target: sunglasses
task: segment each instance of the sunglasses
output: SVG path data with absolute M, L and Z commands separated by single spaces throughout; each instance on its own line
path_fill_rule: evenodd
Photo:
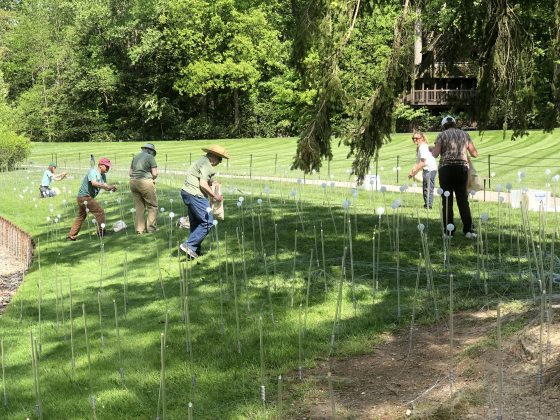
M 422 137 L 412 137 L 412 140 L 422 140 Z

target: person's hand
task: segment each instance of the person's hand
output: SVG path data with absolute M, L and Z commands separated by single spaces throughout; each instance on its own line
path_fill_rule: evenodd
M 222 202 L 224 198 L 223 195 L 219 194 L 220 195 L 215 195 L 213 199 L 213 201 L 218 202 Z
M 408 176 L 408 178 L 412 178 L 415 176 L 411 173 L 409 173 Z

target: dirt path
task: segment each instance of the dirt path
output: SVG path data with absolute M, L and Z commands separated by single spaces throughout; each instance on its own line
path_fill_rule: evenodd
M 0 245 L 0 314 L 2 314 L 21 283 L 23 279 L 24 265 L 5 248 Z
M 498 355 L 495 344 L 496 316 L 494 311 L 457 314 L 455 321 L 453 398 L 451 397 L 449 332 L 445 323 L 415 328 L 412 335 L 412 344 L 409 351 L 409 331 L 386 337 L 383 343 L 375 347 L 370 354 L 349 359 L 320 362 L 316 368 L 305 372 L 304 398 L 294 408 L 292 418 L 307 419 L 331 419 L 332 408 L 327 373 L 331 372 L 337 419 L 484 419 L 497 418 L 499 401 L 498 396 Z M 542 389 L 536 384 L 539 365 L 539 332 L 538 313 L 507 314 L 506 321 L 520 323 L 523 327 L 503 343 L 503 366 L 504 378 L 502 419 L 560 419 L 560 324 L 551 324 L 550 334 L 544 333 L 545 374 Z M 549 339 L 551 343 L 546 355 L 546 343 Z

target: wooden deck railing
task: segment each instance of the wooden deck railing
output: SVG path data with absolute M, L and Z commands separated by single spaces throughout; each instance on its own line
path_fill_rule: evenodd
M 476 89 L 428 89 L 426 90 L 416 90 L 412 93 L 408 93 L 405 98 L 405 103 L 416 105 L 445 105 L 449 103 L 458 101 L 463 102 L 468 102 L 475 98 L 476 93 Z

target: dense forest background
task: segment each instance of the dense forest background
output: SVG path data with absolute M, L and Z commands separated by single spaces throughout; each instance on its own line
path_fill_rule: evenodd
M 487 129 L 514 125 L 523 114 L 522 129 L 557 126 L 558 94 L 553 80 L 558 77 L 558 0 L 423 1 L 177 0 L 0 0 L 0 124 L 35 141 L 91 141 L 278 136 L 299 135 L 319 117 L 328 119 L 328 135 L 348 129 L 358 119 L 356 114 L 371 98 L 385 94 L 390 99 L 389 117 L 428 124 L 438 117 L 422 109 L 412 109 L 399 102 L 406 78 L 414 78 L 414 30 L 421 21 L 425 47 L 436 48 L 442 60 L 473 62 L 480 78 L 481 101 L 471 113 L 483 110 L 477 117 Z M 314 111 L 329 92 L 337 92 L 323 102 L 329 105 L 325 116 Z M 399 80 L 384 91 L 389 76 Z M 395 65 L 395 36 L 400 41 Z

